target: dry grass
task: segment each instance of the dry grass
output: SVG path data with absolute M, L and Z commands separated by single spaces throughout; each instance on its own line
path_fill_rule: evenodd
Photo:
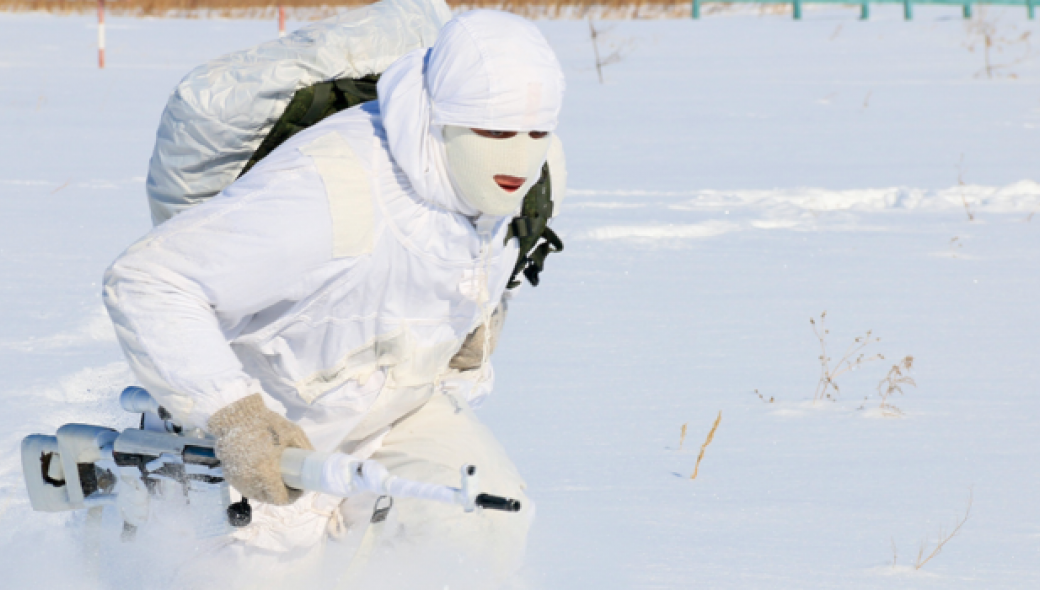
M 907 355 L 898 363 L 892 366 L 888 373 L 880 382 L 877 389 L 881 400 L 880 408 L 884 416 L 897 416 L 902 414 L 901 410 L 890 403 L 890 399 L 895 393 L 903 394 L 903 386 L 911 386 L 916 387 L 916 381 L 909 375 L 914 361 L 913 356 Z
M 821 368 L 821 373 L 816 390 L 814 394 L 813 403 L 826 399 L 835 402 L 840 393 L 840 389 L 836 379 L 847 372 L 856 370 L 868 362 L 885 359 L 883 355 L 877 354 L 867 357 L 864 351 L 870 345 L 879 342 L 879 338 L 873 336 L 869 329 L 864 335 L 856 338 L 836 364 L 831 365 L 833 360 L 828 353 L 827 338 L 830 332 L 826 325 L 826 311 L 820 314 L 819 321 L 814 318 L 810 318 L 810 322 L 821 347 L 821 353 L 819 357 Z
M 611 35 L 612 27 L 605 28 L 601 26 L 597 28 L 591 15 L 587 18 L 590 32 L 590 39 L 592 44 L 598 78 L 600 83 L 604 84 L 603 67 L 618 63 L 632 50 L 634 40 L 630 38 L 624 39 L 618 39 Z M 599 47 L 602 42 L 604 47 L 604 51 L 602 54 Z M 608 40 L 600 41 L 601 37 L 608 37 Z
M 706 448 L 712 441 L 716 431 L 721 421 L 721 411 L 720 411 L 703 445 L 702 445 L 696 462 L 694 471 L 690 479 L 692 480 L 696 479 L 699 470 L 699 466 L 704 456 Z
M 983 58 L 984 66 L 975 76 L 991 79 L 997 77 L 1018 78 L 1017 74 L 1006 70 L 1031 60 L 1034 55 L 1030 43 L 1031 31 L 1024 31 L 1020 35 L 1015 25 L 1004 25 L 1001 21 L 1002 15 L 990 11 L 980 5 L 976 17 L 964 22 L 968 38 L 965 45 L 968 50 L 973 52 L 980 47 Z
M 115 15 L 142 16 L 252 18 L 273 18 L 279 5 L 284 6 L 289 17 L 295 20 L 312 20 L 327 17 L 345 10 L 372 3 L 361 0 L 341 0 L 330 2 L 315 0 L 285 0 L 281 2 L 268 0 L 110 0 L 106 6 L 107 13 Z M 478 8 L 492 8 L 510 11 L 532 18 L 645 18 L 690 18 L 691 3 L 671 0 L 528 0 L 499 1 L 487 0 L 469 0 L 465 2 L 449 2 L 449 6 L 456 11 Z M 61 14 L 91 13 L 96 10 L 96 2 L 87 0 L 0 0 L 0 10 L 12 12 L 39 11 Z M 701 11 L 704 15 L 731 10 L 726 5 L 713 4 Z
M 953 529 L 948 534 L 941 528 L 939 529 L 935 547 L 926 556 L 927 542 L 923 540 L 919 547 L 919 551 L 914 563 L 915 570 L 919 570 L 932 559 L 939 555 L 947 543 L 957 535 L 970 516 L 973 500 L 973 491 L 969 489 L 969 497 L 966 510 L 963 518 L 958 521 Z
M 207 16 L 242 17 L 274 15 L 279 5 L 285 6 L 292 15 L 294 9 L 307 9 L 313 11 L 321 11 L 331 14 L 337 11 L 337 7 L 355 7 L 370 3 L 362 1 L 351 1 L 328 3 L 322 3 L 311 0 L 286 0 L 282 2 L 259 0 L 118 0 L 114 2 L 110 0 L 106 4 L 106 13 L 116 15 L 143 16 L 178 16 L 201 17 Z M 38 11 L 60 14 L 90 13 L 97 10 L 96 2 L 84 0 L 0 0 L 0 9 L 13 12 Z

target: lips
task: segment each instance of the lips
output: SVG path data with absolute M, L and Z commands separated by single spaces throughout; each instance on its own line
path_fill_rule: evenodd
M 504 190 L 511 193 L 519 189 L 524 183 L 526 179 L 507 175 L 495 175 L 493 178 L 497 185 Z

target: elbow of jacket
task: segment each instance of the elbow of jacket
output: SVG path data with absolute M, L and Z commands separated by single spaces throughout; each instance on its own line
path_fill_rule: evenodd
M 126 280 L 125 272 L 125 267 L 120 264 L 121 259 L 117 259 L 114 263 L 107 268 L 103 276 L 102 287 L 102 301 L 110 317 L 114 322 L 121 313 L 120 307 L 122 302 L 118 294 L 118 288 L 119 284 Z
M 151 281 L 150 273 L 127 260 L 129 254 L 124 254 L 113 262 L 105 271 L 102 282 L 102 300 L 111 318 L 115 321 L 117 314 L 121 314 L 126 303 L 125 299 L 127 294 L 145 290 L 132 286 L 140 286 Z

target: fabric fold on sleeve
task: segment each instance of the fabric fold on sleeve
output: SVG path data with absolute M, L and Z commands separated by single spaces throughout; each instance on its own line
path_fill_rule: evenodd
M 251 174 L 202 206 L 187 211 L 160 226 L 128 249 L 105 273 L 103 298 L 128 361 L 143 386 L 184 425 L 203 428 L 211 415 L 224 406 L 261 390 L 259 382 L 246 374 L 229 344 L 238 329 L 257 313 L 273 305 L 301 296 L 307 289 L 301 283 L 309 272 L 332 260 L 332 223 L 325 191 L 316 169 L 301 157 L 293 166 Z

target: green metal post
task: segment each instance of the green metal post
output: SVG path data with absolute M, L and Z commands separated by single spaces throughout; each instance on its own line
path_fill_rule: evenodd
M 1029 20 L 1035 20 L 1035 0 L 1026 0 L 1028 16 Z
M 963 19 L 970 19 L 972 16 L 972 7 L 971 3 L 965 3 L 963 6 Z
M 907 21 L 911 21 L 913 16 L 911 0 L 904 0 L 904 19 Z
M 861 5 L 861 13 L 860 20 L 868 20 L 870 15 L 869 2 L 864 0 Z
M 701 0 L 692 0 L 692 19 L 700 19 L 700 6 Z
M 793 0 L 793 18 L 796 20 L 801 20 L 802 16 L 802 0 Z

